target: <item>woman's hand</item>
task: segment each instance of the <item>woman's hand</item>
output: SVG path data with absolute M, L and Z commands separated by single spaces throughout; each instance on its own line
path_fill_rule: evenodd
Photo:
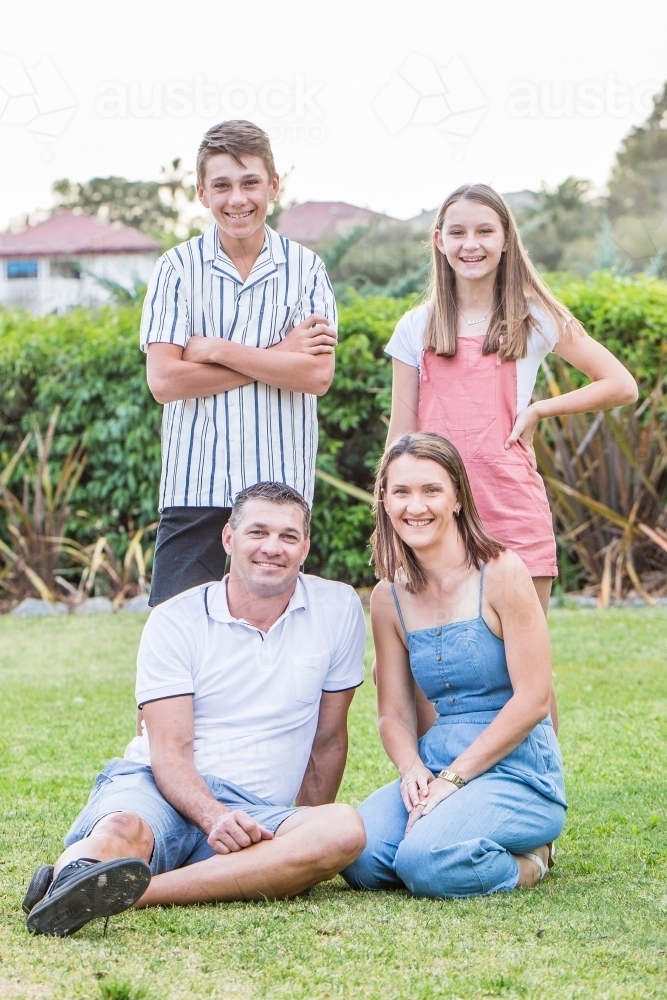
M 533 467 L 537 470 L 537 463 L 533 443 L 533 437 L 538 423 L 541 418 L 535 404 L 531 404 L 519 413 L 516 418 L 511 434 L 507 439 L 504 445 L 505 449 L 510 449 L 520 438 L 527 449 L 529 458 Z
M 406 809 L 409 813 L 424 802 L 428 795 L 429 786 L 435 779 L 433 773 L 418 760 L 402 776 L 400 788 L 401 796 Z
M 459 790 L 455 784 L 445 779 L 439 778 L 434 778 L 429 784 L 427 790 L 426 795 L 422 797 L 420 802 L 410 811 L 410 815 L 406 827 L 406 835 L 419 819 L 429 813 L 441 802 Z

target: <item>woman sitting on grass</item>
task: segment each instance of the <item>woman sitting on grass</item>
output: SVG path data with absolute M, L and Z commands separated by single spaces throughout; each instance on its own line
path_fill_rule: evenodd
M 387 753 L 401 774 L 399 779 L 372 794 L 359 808 L 367 833 L 367 848 L 342 874 L 353 888 L 377 890 L 405 886 L 413 895 L 438 898 L 487 894 L 535 884 L 553 865 L 551 843 L 562 831 L 566 806 L 560 749 L 548 714 L 551 685 L 550 649 L 546 620 L 529 573 L 520 558 L 483 531 L 460 455 L 448 441 L 434 433 L 411 433 L 399 438 L 384 454 L 376 480 L 376 528 L 371 542 L 379 581 L 372 595 L 371 614 L 376 653 L 380 735 Z M 418 742 L 415 692 L 418 685 L 439 712 L 433 726 Z

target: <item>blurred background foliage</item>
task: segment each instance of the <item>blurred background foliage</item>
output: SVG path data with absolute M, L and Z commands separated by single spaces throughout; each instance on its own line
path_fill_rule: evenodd
M 62 316 L 36 317 L 23 313 L 0 312 L 0 469 L 6 468 L 27 434 L 34 434 L 5 480 L 14 497 L 22 498 L 39 459 L 34 427 L 47 428 L 56 407 L 60 407 L 48 463 L 52 482 L 57 483 L 68 454 L 80 447 L 87 460 L 71 497 L 63 533 L 82 546 L 94 546 L 101 535 L 120 566 L 136 533 L 155 522 L 160 468 L 160 408 L 146 387 L 143 357 L 138 348 L 139 307 L 115 305 L 94 313 L 78 310 Z M 622 535 L 633 539 L 640 528 L 627 525 L 635 501 L 641 494 L 639 514 L 651 529 L 661 531 L 667 452 L 662 360 L 667 334 L 667 283 L 655 278 L 621 276 L 606 272 L 585 279 L 559 274 L 550 279 L 558 296 L 594 336 L 611 348 L 636 374 L 641 384 L 638 406 L 612 415 L 630 443 L 622 446 L 606 422 L 590 429 L 595 417 L 580 419 L 575 432 L 544 426 L 544 474 L 564 480 L 581 492 L 580 475 L 585 475 L 585 493 L 615 507 L 624 524 L 607 523 L 604 514 L 588 511 L 581 498 L 564 505 L 562 492 L 548 486 L 560 537 L 561 566 L 567 586 L 599 585 L 606 565 L 604 547 Z M 319 401 L 320 439 L 318 466 L 325 474 L 364 492 L 372 490 L 374 468 L 384 446 L 391 401 L 391 363 L 383 350 L 399 317 L 417 301 L 417 297 L 364 296 L 350 290 L 341 305 L 336 374 L 331 390 Z M 318 478 L 313 517 L 313 542 L 308 570 L 363 586 L 373 581 L 367 544 L 373 521 L 368 502 Z M 659 545 L 646 564 L 653 592 L 660 592 L 665 553 Z M 614 500 L 605 484 L 609 475 L 621 476 L 631 486 Z M 596 533 L 591 541 L 573 532 L 572 512 L 575 501 L 586 531 Z M 7 546 L 14 544 L 6 513 L 0 512 L 0 537 Z M 652 450 L 641 467 L 627 460 L 626 450 L 645 451 L 649 443 Z M 641 487 L 642 475 L 649 476 L 655 502 L 650 503 Z M 575 453 L 586 438 L 586 464 Z M 543 373 L 537 390 L 552 391 Z M 625 576 L 619 585 L 626 592 L 631 582 Z M 580 376 L 571 371 L 567 377 L 576 383 Z M 566 390 L 565 374 L 555 372 Z M 650 426 L 649 442 L 640 429 Z M 604 469 L 597 457 L 607 455 Z

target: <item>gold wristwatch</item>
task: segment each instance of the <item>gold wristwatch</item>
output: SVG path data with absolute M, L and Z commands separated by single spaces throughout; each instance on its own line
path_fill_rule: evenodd
M 464 787 L 467 783 L 461 776 L 454 772 L 446 769 L 444 769 L 436 776 L 449 781 L 456 785 L 456 787 L 460 789 Z

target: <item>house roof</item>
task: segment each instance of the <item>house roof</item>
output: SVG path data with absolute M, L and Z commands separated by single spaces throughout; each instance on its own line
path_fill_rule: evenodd
M 373 211 L 343 202 L 319 202 L 310 201 L 283 210 L 278 220 L 277 230 L 280 234 L 303 244 L 316 243 L 325 238 L 336 234 L 342 229 L 348 229 L 357 225 L 366 225 L 373 219 L 388 221 L 395 221 L 389 217 Z
M 63 210 L 53 215 L 48 219 L 19 233 L 0 233 L 0 257 L 19 257 L 64 256 L 90 254 L 160 252 L 160 246 L 156 241 L 135 229 L 124 226 L 113 226 L 98 218 Z

